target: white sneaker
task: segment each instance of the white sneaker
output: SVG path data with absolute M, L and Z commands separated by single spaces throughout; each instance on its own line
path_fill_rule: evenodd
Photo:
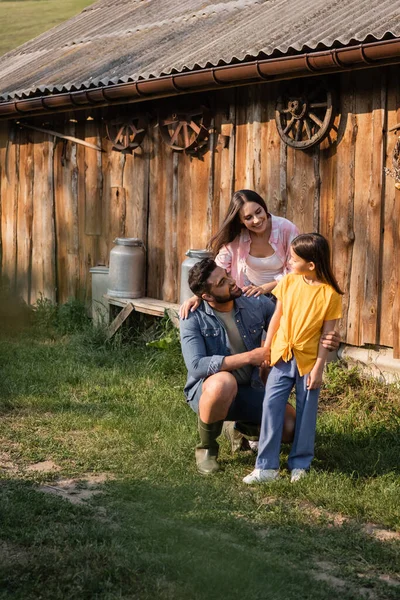
M 273 481 L 279 478 L 279 471 L 276 469 L 259 469 L 255 468 L 250 474 L 243 478 L 243 482 L 247 484 L 260 483 L 264 482 Z
M 290 478 L 291 483 L 297 482 L 298 481 L 303 478 L 307 475 L 307 471 L 305 469 L 301 469 L 297 468 L 298 469 L 293 469 L 291 472 L 291 480 Z

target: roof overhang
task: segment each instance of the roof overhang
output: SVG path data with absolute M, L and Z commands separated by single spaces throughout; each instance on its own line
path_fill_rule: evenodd
M 106 86 L 65 93 L 43 95 L 38 97 L 8 101 L 0 103 L 0 119 L 10 119 L 98 107 L 139 102 L 166 97 L 241 85 L 287 79 L 374 67 L 400 63 L 400 38 L 370 43 L 363 43 L 347 47 L 248 62 L 204 69 L 133 82 Z

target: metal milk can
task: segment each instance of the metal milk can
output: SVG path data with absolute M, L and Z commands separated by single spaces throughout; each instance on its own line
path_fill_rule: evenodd
M 137 238 L 116 238 L 114 241 L 115 246 L 110 252 L 109 275 L 109 286 L 107 292 L 109 296 L 124 298 L 139 298 L 144 296 L 145 288 L 145 250 L 143 241 Z

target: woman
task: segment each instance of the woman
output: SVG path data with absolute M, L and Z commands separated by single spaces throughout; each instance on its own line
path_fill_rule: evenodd
M 213 236 L 208 245 L 213 252 L 217 265 L 228 271 L 246 296 L 258 296 L 262 294 L 270 294 L 281 278 L 289 271 L 290 249 L 291 242 L 299 233 L 297 227 L 287 219 L 270 214 L 264 201 L 256 192 L 249 190 L 241 190 L 234 193 L 226 216 L 218 232 Z M 182 304 L 180 311 L 181 318 L 187 318 L 189 311 L 196 310 L 201 301 L 194 296 Z

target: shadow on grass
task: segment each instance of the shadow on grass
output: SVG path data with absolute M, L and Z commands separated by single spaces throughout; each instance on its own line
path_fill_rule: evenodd
M 332 431 L 328 432 L 318 432 L 316 443 L 316 460 L 320 463 L 322 468 L 329 471 L 337 471 L 347 474 L 351 474 L 363 477 L 372 477 L 389 473 L 400 473 L 399 457 L 400 453 L 400 425 L 388 427 L 381 424 L 373 425 L 367 430 L 356 430 L 345 432 Z
M 396 598 L 374 578 L 377 573 L 394 571 L 397 557 L 395 548 L 369 539 L 355 527 L 332 528 L 322 524 L 309 525 L 299 511 L 281 506 L 259 508 L 248 491 L 240 500 L 222 495 L 217 479 L 188 478 L 184 485 L 175 485 L 145 481 L 112 481 L 99 488 L 106 493 L 97 496 L 88 506 L 74 506 L 64 500 L 38 492 L 31 484 L 15 480 L 0 482 L 1 551 L 0 572 L 3 585 L 0 598 L 17 600 L 39 598 L 44 600 L 134 598 L 140 600 L 159 598 L 163 600 L 267 599 L 280 600 L 323 600 L 336 594 L 331 583 L 339 576 L 340 597 L 349 600 L 364 596 L 359 581 L 354 582 L 354 571 L 363 573 L 368 569 L 368 581 L 362 578 L 362 584 L 375 588 L 375 598 Z M 331 581 L 317 580 L 318 562 L 323 559 L 329 563 Z M 358 559 L 361 545 L 363 549 L 363 563 Z M 246 504 L 247 514 L 242 513 Z

